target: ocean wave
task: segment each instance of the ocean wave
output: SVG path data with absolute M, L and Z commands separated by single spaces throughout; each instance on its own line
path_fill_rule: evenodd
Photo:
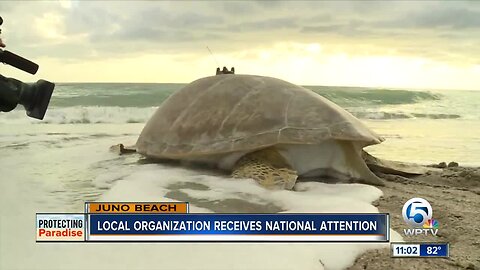
M 183 84 L 178 84 L 164 83 L 160 84 L 140 83 L 80 83 L 76 84 L 59 84 L 56 88 L 51 100 L 50 105 L 57 107 L 69 107 L 80 106 L 89 107 L 93 106 L 106 107 L 110 106 L 127 107 L 150 107 L 157 106 L 172 93 L 185 85 Z
M 23 109 L 17 109 L 9 113 L 3 113 L 0 119 L 0 123 L 16 124 L 21 123 L 46 124 L 86 124 L 109 123 L 123 124 L 130 123 L 146 123 L 153 114 L 157 107 L 140 108 L 136 107 L 102 107 L 92 106 L 88 107 L 76 106 L 77 107 L 55 108 L 49 108 L 44 120 L 41 121 L 27 117 Z M 387 120 L 392 119 L 409 119 L 420 118 L 436 120 L 437 119 L 458 119 L 463 117 L 457 114 L 429 113 L 392 112 L 378 111 L 361 111 L 354 107 L 346 109 L 359 119 Z
M 56 107 L 93 106 L 106 107 L 110 106 L 127 107 L 148 107 L 157 106 L 175 91 L 183 87 L 186 84 L 59 84 L 55 91 L 50 104 Z M 355 87 L 313 86 L 305 86 L 309 89 L 342 106 L 396 105 L 405 104 L 411 104 L 429 101 L 441 100 L 444 96 L 440 94 L 426 91 L 395 90 Z
M 373 119 L 378 120 L 401 119 L 423 118 L 430 119 L 458 119 L 462 116 L 455 114 L 437 114 L 415 113 L 407 113 L 399 112 L 395 113 L 389 112 L 383 112 L 352 112 L 352 114 L 361 119 Z
M 412 104 L 427 101 L 437 101 L 443 98 L 441 94 L 422 91 L 393 90 L 379 89 L 352 88 L 338 87 L 320 87 L 308 87 L 312 90 L 330 100 L 340 105 L 356 106 L 375 105 L 391 105 Z
M 23 109 L 17 109 L 7 114 L 3 114 L 4 117 L 0 118 L 0 123 L 25 123 L 29 122 L 35 124 L 86 124 L 109 123 L 145 123 L 153 114 L 157 107 L 137 108 L 139 107 L 105 107 L 91 106 L 87 107 L 79 106 L 74 107 L 56 108 L 49 108 L 43 121 L 41 121 L 27 117 Z

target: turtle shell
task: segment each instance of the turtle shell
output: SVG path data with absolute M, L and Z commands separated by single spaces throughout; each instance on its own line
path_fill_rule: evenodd
M 361 147 L 379 143 L 384 140 L 348 112 L 337 105 L 309 89 L 276 78 L 251 75 L 217 75 L 196 80 L 177 91 L 163 102 L 145 126 L 138 139 L 136 146 L 138 153 L 155 158 L 179 159 L 236 152 L 247 152 L 279 144 L 317 144 L 329 139 L 354 141 Z

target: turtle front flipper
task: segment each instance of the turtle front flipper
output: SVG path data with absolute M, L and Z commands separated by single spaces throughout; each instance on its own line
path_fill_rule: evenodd
M 120 155 L 134 153 L 136 152 L 136 150 L 134 146 L 128 146 L 126 147 L 122 144 L 118 144 L 110 147 L 110 151 L 114 152 Z
M 266 188 L 271 189 L 284 189 L 291 190 L 294 186 L 298 177 L 297 172 L 291 168 L 291 167 L 285 159 L 275 148 L 271 147 L 247 154 L 238 160 L 233 169 L 232 176 L 238 178 L 251 178 L 253 179 Z

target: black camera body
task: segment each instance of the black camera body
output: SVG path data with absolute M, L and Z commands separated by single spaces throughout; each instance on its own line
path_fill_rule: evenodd
M 55 86 L 55 84 L 45 80 L 40 80 L 32 84 L 27 84 L 13 78 L 7 78 L 1 75 L 0 76 L 0 111 L 8 112 L 14 109 L 18 104 L 22 104 L 25 108 L 28 116 L 34 118 L 42 120 L 45 114 Z M 9 51 L 0 49 L 0 62 L 13 66 L 23 71 L 34 74 L 38 71 L 39 66 L 33 62 Z M 3 22 L 3 20 L 0 16 L 0 26 Z

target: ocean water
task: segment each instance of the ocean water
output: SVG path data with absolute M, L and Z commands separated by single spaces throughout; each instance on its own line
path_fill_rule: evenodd
M 356 256 L 369 249 L 388 247 L 384 244 L 138 244 L 131 245 L 121 244 L 35 244 L 34 220 L 36 212 L 82 212 L 84 201 L 159 201 L 174 200 L 192 202 L 192 212 L 379 212 L 371 203 L 383 194 L 375 187 L 357 184 L 300 183 L 298 192 L 280 191 L 267 191 L 259 187 L 251 180 L 235 180 L 216 172 L 186 169 L 171 165 L 142 163 L 137 155 L 118 156 L 108 151 L 109 146 L 119 143 L 133 144 L 144 125 L 159 104 L 183 84 L 111 84 L 57 84 L 44 122 L 28 118 L 22 108 L 0 116 L 0 202 L 4 207 L 0 208 L 0 269 L 253 269 L 342 269 L 352 264 Z M 456 161 L 465 166 L 480 166 L 480 91 L 421 91 L 313 86 L 309 88 L 340 105 L 362 120 L 371 128 L 387 139 L 382 144 L 366 148 L 371 153 L 382 158 L 428 164 L 443 161 Z M 401 239 L 397 233 L 392 232 L 393 239 Z

